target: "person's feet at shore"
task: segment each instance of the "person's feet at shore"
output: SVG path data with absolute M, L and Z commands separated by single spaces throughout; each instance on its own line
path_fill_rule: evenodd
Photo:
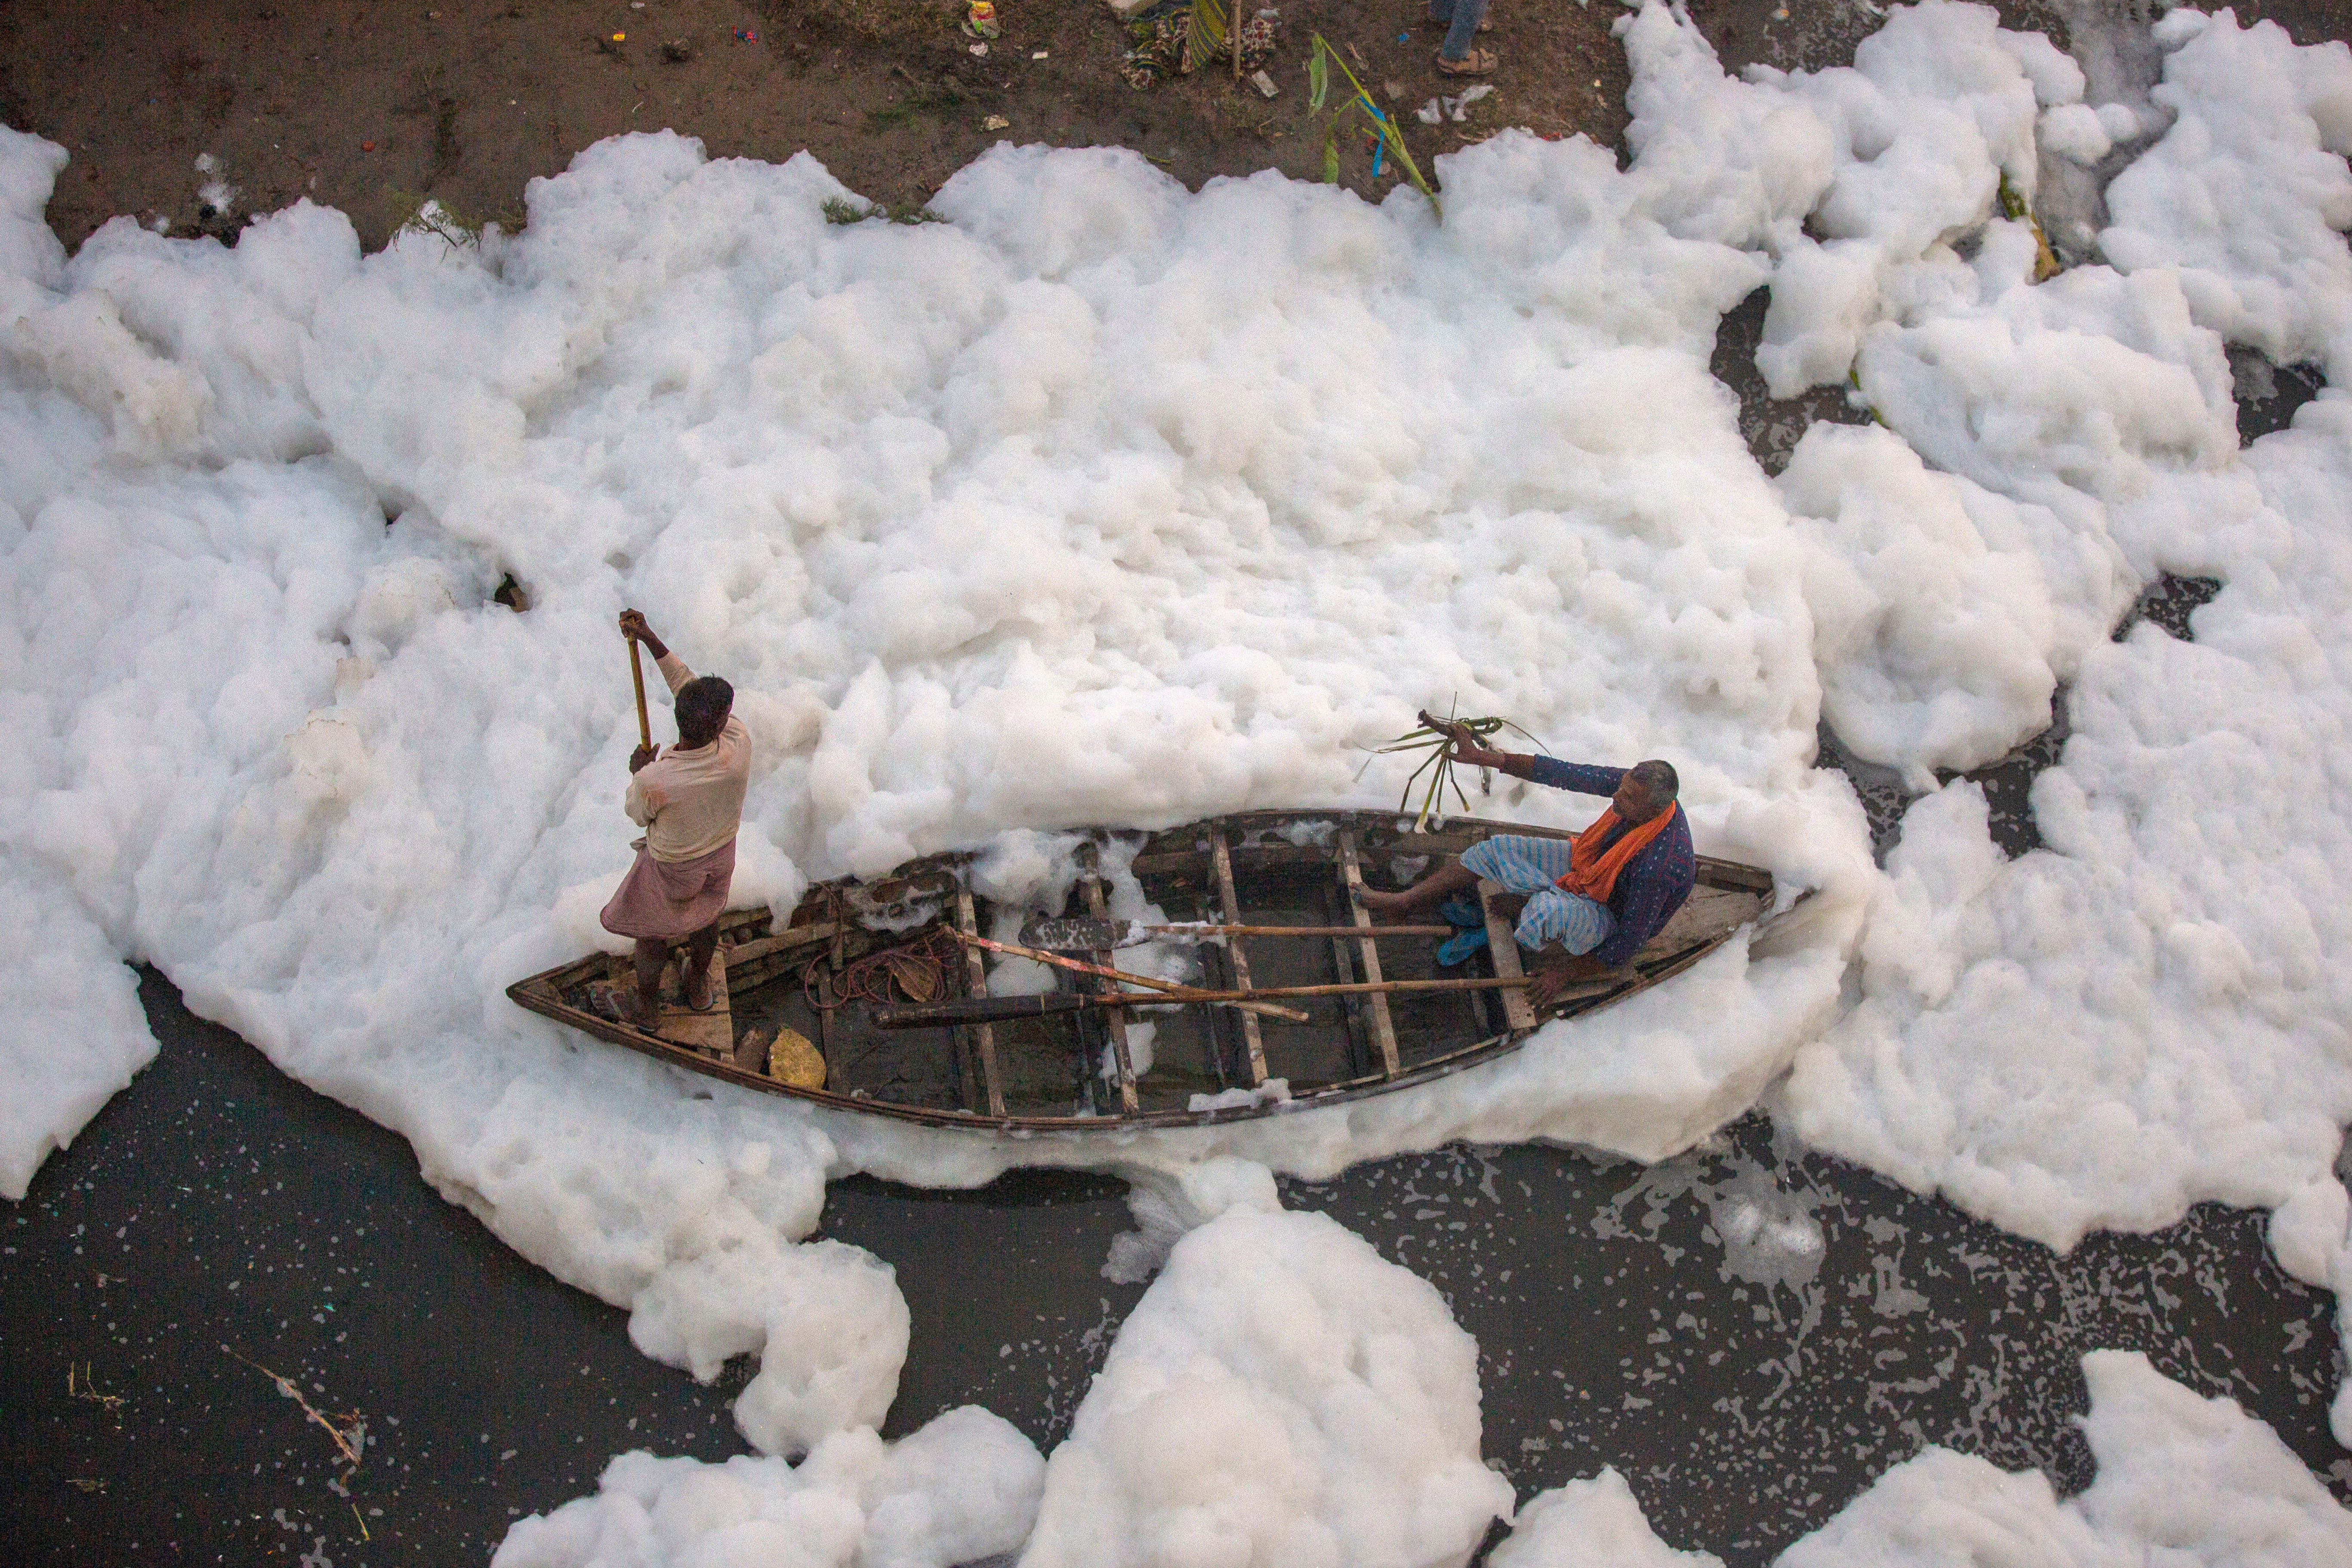
M 1360 886 L 1355 890 L 1357 899 L 1362 907 L 1375 915 L 1399 916 L 1411 912 L 1416 906 L 1416 901 L 1410 891 L 1384 891 Z
M 709 1011 L 715 1000 L 709 968 L 707 964 L 683 977 L 680 989 L 683 1002 L 688 1009 L 698 1013 Z
M 1441 53 L 1436 57 L 1436 68 L 1441 75 L 1451 77 L 1481 76 L 1492 73 L 1498 66 L 1498 58 L 1492 50 L 1472 48 L 1460 61 L 1450 60 Z

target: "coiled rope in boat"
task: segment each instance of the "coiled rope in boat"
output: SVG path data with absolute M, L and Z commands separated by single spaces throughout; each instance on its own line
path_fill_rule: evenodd
M 886 1005 L 896 1001 L 929 1002 L 944 994 L 948 964 L 961 960 L 961 950 L 946 930 L 936 928 L 919 939 L 867 954 L 835 971 L 822 958 L 807 965 L 803 973 L 803 993 L 811 1007 L 828 1014 L 854 1001 Z

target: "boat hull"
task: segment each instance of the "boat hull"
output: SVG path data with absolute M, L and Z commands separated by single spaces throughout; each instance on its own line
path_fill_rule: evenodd
M 987 1136 L 1097 1136 L 1150 1129 L 1212 1126 L 1354 1102 L 1437 1080 L 1514 1052 L 1545 1022 L 1507 982 L 1519 972 L 1506 912 L 1486 908 L 1487 950 L 1467 965 L 1441 966 L 1433 940 L 1382 936 L 1349 898 L 1351 883 L 1401 883 L 1493 833 L 1565 837 L 1560 830 L 1460 818 L 1419 831 L 1390 812 L 1276 811 L 1238 814 L 1153 833 L 1082 830 L 1071 910 L 1101 914 L 1107 889 L 1123 876 L 1173 919 L 1363 930 L 1363 935 L 1308 941 L 1227 938 L 1200 944 L 1198 962 L 1225 994 L 1276 990 L 1301 979 L 1352 992 L 1289 1005 L 1315 1010 L 1303 1024 L 1200 1004 L 1149 1013 L 1107 1006 L 1031 1025 L 944 1026 L 883 1037 L 869 1026 L 873 1004 L 932 1000 L 904 990 L 910 984 L 958 997 L 987 994 L 978 948 L 951 935 L 1006 926 L 1002 913 L 971 893 L 971 854 L 927 856 L 870 882 L 848 879 L 812 888 L 781 930 L 767 910 L 738 911 L 721 920 L 721 958 L 731 1014 L 653 1035 L 602 1015 L 589 1002 L 591 987 L 624 980 L 626 962 L 596 952 L 518 982 L 507 993 L 519 1005 L 586 1034 L 708 1078 L 862 1116 Z M 1690 968 L 1740 931 L 1780 917 L 1769 871 L 1702 857 L 1694 897 L 1619 980 L 1581 989 L 1552 1015 L 1572 1020 L 1616 1005 Z M 773 1030 L 823 1037 L 824 1087 L 791 1082 L 764 1068 Z M 1067 989 L 1109 989 L 1115 982 L 1048 970 Z M 1110 969 L 1124 963 L 1116 952 L 1074 955 Z M 1403 976 L 1419 989 L 1373 993 Z M 865 993 L 824 1006 L 841 986 Z

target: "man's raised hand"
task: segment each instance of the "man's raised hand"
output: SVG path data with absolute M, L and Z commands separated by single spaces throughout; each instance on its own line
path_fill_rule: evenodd
M 1457 752 L 1465 746 L 1475 748 L 1477 743 L 1475 738 L 1467 734 L 1466 726 L 1458 721 L 1439 719 L 1425 710 L 1419 712 L 1418 717 L 1423 725 L 1433 731 L 1445 736 Z
M 1454 760 L 1468 765 L 1485 767 L 1500 767 L 1506 753 L 1485 746 L 1465 721 L 1440 719 L 1423 710 L 1418 716 L 1423 727 L 1446 737 Z
M 633 751 L 629 763 L 630 772 L 634 774 L 641 770 L 656 758 L 658 753 L 657 746 L 641 745 Z
M 643 614 L 634 609 L 625 609 L 619 616 L 620 628 L 625 637 L 635 642 L 642 643 L 656 659 L 666 657 L 667 650 L 661 639 L 654 633 Z

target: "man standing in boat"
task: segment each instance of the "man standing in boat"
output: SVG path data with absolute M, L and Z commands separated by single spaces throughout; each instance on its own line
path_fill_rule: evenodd
M 639 612 L 625 609 L 619 617 L 623 635 L 651 651 L 673 694 L 678 742 L 665 752 L 644 745 L 635 750 L 624 809 L 646 833 L 635 842 L 636 859 L 600 918 L 606 931 L 635 940 L 634 992 L 612 992 L 600 998 L 620 1019 L 650 1033 L 658 1019 L 659 979 L 675 944 L 684 943 L 680 991 L 686 1006 L 707 1011 L 715 1001 L 709 974 L 731 880 L 735 843 L 750 775 L 751 746 L 747 729 L 731 715 L 732 688 L 723 678 L 697 675 L 665 647 Z
M 1528 997 L 1538 1006 L 1546 1005 L 1570 985 L 1620 972 L 1685 902 L 1696 882 L 1696 855 L 1686 821 L 1677 804 L 1678 776 L 1669 763 L 1651 759 L 1626 770 L 1486 749 L 1469 730 L 1423 714 L 1423 722 L 1449 737 L 1454 760 L 1461 764 L 1494 770 L 1538 784 L 1611 798 L 1611 807 L 1571 841 L 1507 835 L 1488 837 L 1412 887 L 1396 893 L 1362 889 L 1361 902 L 1375 913 L 1397 916 L 1434 909 L 1486 879 L 1525 899 L 1515 927 L 1517 944 L 1538 954 Z

